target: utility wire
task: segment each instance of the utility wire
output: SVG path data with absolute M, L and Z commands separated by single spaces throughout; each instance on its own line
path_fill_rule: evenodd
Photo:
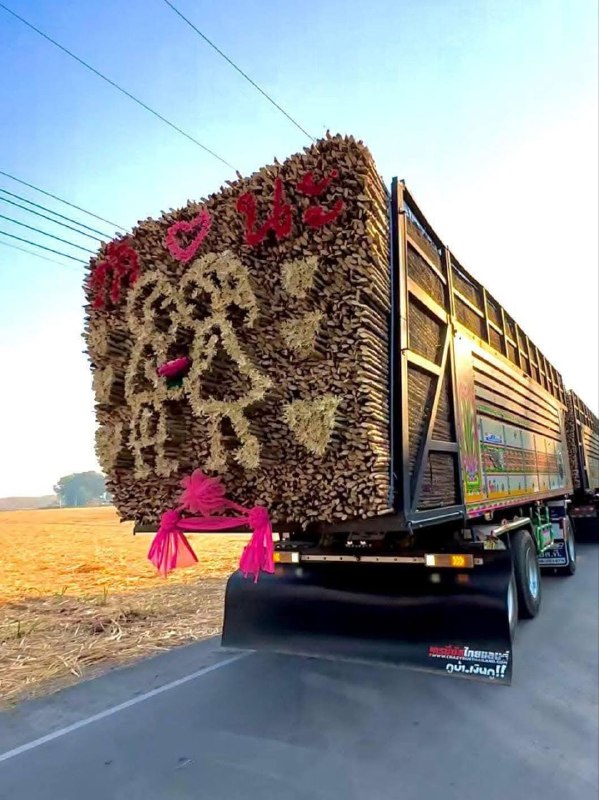
M 30 213 L 73 231 L 82 236 L 84 236 L 101 243 L 105 241 L 91 234 L 86 233 L 72 226 L 54 219 L 53 218 L 8 199 L 0 197 L 0 201 L 10 204 L 27 212 Z
M 9 196 L 27 203 L 35 207 L 43 210 L 56 216 L 73 223 L 78 226 L 99 235 L 103 237 L 102 241 L 111 238 L 110 235 L 89 226 L 77 220 L 71 218 L 40 204 L 35 203 L 27 198 L 21 196 L 0 187 L 0 192 Z M 114 225 L 114 223 L 110 223 L 109 224 Z
M 24 247 L 0 240 L 0 245 L 9 248 L 23 252 L 42 260 L 59 265 L 70 270 L 79 272 L 78 269 L 62 262 L 35 252 Z
M 0 229 L 0 234 L 39 248 L 46 251 L 51 252 L 72 260 L 81 264 L 87 265 L 88 262 L 70 255 L 39 244 L 7 232 Z
M 201 31 L 169 0 L 163 0 L 172 10 L 176 14 L 190 27 L 211 47 L 223 58 L 246 80 L 272 104 L 277 109 L 297 128 L 312 141 L 316 139 L 309 133 L 283 108 L 263 89 L 245 72 L 234 62 L 213 42 Z
M 14 176 L 4 171 L 0 170 L 0 174 L 14 181 L 33 189 L 62 203 L 110 225 L 122 231 L 126 231 L 125 228 L 98 215 L 72 203 L 58 196 Z M 1 3 L 0 2 L 0 7 L 3 7 Z
M 120 92 L 183 136 L 211 155 L 216 159 L 231 169 L 235 171 L 235 168 L 227 161 L 205 145 L 183 130 L 156 111 L 118 84 L 96 69 L 28 21 L 2 3 L 0 1 L 0 7 L 51 43 Z
M 51 238 L 83 251 L 91 255 L 95 255 L 94 251 L 88 250 L 88 249 L 57 236 L 32 226 L 30 226 L 13 218 L 0 214 L 0 218 L 8 221 Z

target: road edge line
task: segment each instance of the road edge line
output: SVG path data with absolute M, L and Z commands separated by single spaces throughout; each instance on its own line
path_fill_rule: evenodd
M 245 651 L 201 669 L 195 672 L 164 685 L 156 688 L 76 722 L 0 754 L 0 763 L 8 760 L 75 731 L 99 721 L 161 694 L 240 660 L 250 655 L 252 651 Z

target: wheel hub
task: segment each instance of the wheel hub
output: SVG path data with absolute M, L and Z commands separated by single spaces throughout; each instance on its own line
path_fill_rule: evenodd
M 532 597 L 536 600 L 539 594 L 539 587 L 540 585 L 538 560 L 534 551 L 530 550 L 527 555 L 526 562 L 526 574 L 529 590 Z
M 508 620 L 509 624 L 510 630 L 514 629 L 516 623 L 515 614 L 516 616 L 515 606 L 516 608 L 515 599 L 515 585 L 513 579 L 508 586 L 507 603 Z

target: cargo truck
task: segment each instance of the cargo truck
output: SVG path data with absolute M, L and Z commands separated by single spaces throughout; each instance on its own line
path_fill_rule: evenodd
M 573 393 L 566 393 L 560 374 L 491 293 L 465 269 L 433 229 L 404 182 L 394 179 L 387 190 L 366 147 L 349 136 L 322 139 L 300 154 L 232 183 L 205 200 L 139 223 L 130 234 L 104 247 L 89 265 L 86 335 L 96 391 L 99 458 L 121 519 L 136 519 L 135 531 L 159 530 L 150 554 L 192 564 L 194 554 L 175 537 L 198 508 L 215 515 L 233 509 L 249 524 L 258 519 L 266 532 L 268 507 L 276 536 L 272 563 L 255 581 L 235 572 L 227 583 L 222 641 L 225 646 L 410 666 L 451 675 L 510 683 L 513 665 L 512 642 L 519 618 L 535 618 L 542 603 L 542 566 L 569 576 L 576 571 L 576 551 L 571 516 L 597 512 L 598 421 Z M 193 495 L 188 476 L 194 470 L 209 481 L 222 477 L 231 502 L 213 491 L 209 501 Z M 231 520 L 221 517 L 203 530 L 231 527 Z M 187 502 L 179 498 L 182 478 Z
M 238 572 L 230 578 L 226 596 L 223 645 L 398 664 L 509 683 L 512 669 L 512 641 L 518 619 L 537 616 L 542 598 L 541 566 L 557 567 L 565 576 L 575 573 L 576 552 L 566 504 L 573 488 L 568 459 L 566 432 L 567 399 L 561 376 L 503 308 L 459 263 L 432 229 L 404 183 L 393 180 L 389 201 L 391 301 L 389 327 L 392 514 L 337 524 L 312 524 L 302 531 L 283 531 L 275 549 L 276 573 L 249 584 Z

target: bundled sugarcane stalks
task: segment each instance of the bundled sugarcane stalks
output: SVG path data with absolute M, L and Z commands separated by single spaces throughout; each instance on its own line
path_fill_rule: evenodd
M 576 435 L 576 414 L 573 400 L 571 394 L 567 394 L 567 411 L 565 419 L 565 425 L 567 449 L 571 475 L 574 488 L 578 489 L 582 488 L 582 482 L 579 467 L 577 438 Z
M 304 523 L 316 519 L 328 521 L 374 516 L 388 510 L 389 478 L 388 403 L 388 334 L 389 290 L 387 194 L 367 148 L 351 138 L 328 137 L 301 153 L 230 184 L 210 197 L 138 224 L 131 234 L 104 247 L 91 262 L 85 288 L 87 298 L 85 336 L 93 374 L 98 427 L 97 452 L 121 518 L 155 523 L 162 511 L 175 505 L 181 478 L 196 469 L 223 477 L 228 491 L 240 504 L 266 503 L 275 521 Z

